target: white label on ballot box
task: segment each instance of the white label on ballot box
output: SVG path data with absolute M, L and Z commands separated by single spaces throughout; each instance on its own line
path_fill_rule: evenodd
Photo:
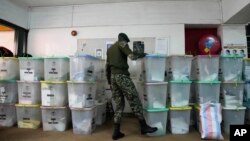
M 25 104 L 32 104 L 32 100 L 34 96 L 32 94 L 34 88 L 33 87 L 28 85 L 24 85 L 21 90 L 21 97 L 23 98 L 19 99 L 20 103 Z
M 8 97 L 8 96 L 5 91 L 5 88 L 4 87 L 0 87 L 0 103 L 4 103 Z
M 54 104 L 54 94 L 51 90 L 47 89 L 43 89 L 45 90 L 42 90 L 42 105 L 47 106 L 53 106 Z
M 0 78 L 3 77 L 5 78 L 8 74 L 7 63 L 7 61 L 0 61 Z
M 21 79 L 24 80 L 30 81 L 34 81 L 34 70 L 30 70 L 24 69 L 26 70 L 20 70 L 21 74 Z

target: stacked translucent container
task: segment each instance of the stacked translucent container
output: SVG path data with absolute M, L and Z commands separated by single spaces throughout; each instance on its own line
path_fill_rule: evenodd
M 249 125 L 250 123 L 250 59 L 244 59 L 243 68 L 243 78 L 245 82 L 244 93 L 243 97 L 244 105 L 246 108 L 245 119 L 245 123 Z
M 97 86 L 96 89 L 96 98 L 95 98 L 97 102 L 101 103 L 106 102 L 105 89 L 106 91 L 106 81 L 107 83 L 106 79 L 105 70 L 105 65 L 106 61 L 104 60 L 98 60 L 97 65 L 97 70 L 96 85 Z
M 192 78 L 195 82 L 194 81 L 195 85 L 196 100 L 197 104 L 202 104 L 210 102 L 213 103 L 219 103 L 220 91 L 220 81 L 218 81 L 219 63 L 219 56 L 215 55 L 198 55 L 193 59 L 192 66 Z
M 219 76 L 221 81 L 237 81 L 241 81 L 242 79 L 243 64 L 243 60 L 242 57 L 236 56 L 221 56 L 220 61 L 220 67 Z
M 44 71 L 45 81 L 41 81 L 41 87 L 42 107 L 41 105 L 42 114 L 43 130 L 46 131 L 65 131 L 69 127 L 70 119 L 70 111 L 68 107 L 68 98 L 67 81 L 69 78 L 69 59 L 70 58 L 61 56 L 62 57 L 56 56 L 58 57 L 52 56 L 54 57 L 48 57 L 44 58 Z
M 107 103 L 106 90 L 106 84 L 107 82 L 105 72 L 105 68 L 106 62 L 107 61 L 99 59 L 97 63 L 97 69 L 96 86 L 96 90 L 95 103 L 96 107 L 95 118 L 96 119 L 95 121 L 96 125 L 102 125 L 106 120 L 106 107 Z
M 130 77 L 134 80 L 136 81 L 134 82 L 143 82 L 145 78 L 144 62 L 143 60 L 145 59 L 140 59 L 134 60 L 128 59 L 128 63 L 129 67 Z
M 191 76 L 191 68 L 192 58 L 194 57 L 187 55 L 172 55 L 174 56 L 169 56 L 167 59 L 166 68 L 167 76 L 166 76 L 169 81 L 168 85 L 168 91 L 170 100 L 169 103 L 170 107 L 169 118 L 169 128 L 172 134 L 186 134 L 189 132 L 190 120 L 191 109 L 192 109 L 189 105 L 190 94 L 190 90 L 192 81 L 190 80 Z
M 250 103 L 250 59 L 244 59 L 243 68 L 243 78 L 245 82 L 244 97 L 244 102 L 246 103 Z
M 15 105 L 17 101 L 18 97 L 17 88 L 17 84 L 16 80 L 20 79 L 19 78 L 19 71 L 18 73 L 19 64 L 18 59 L 13 57 L 1 57 L 0 60 L 0 127 L 11 127 L 15 125 L 17 121 L 16 114 L 16 110 Z
M 245 112 L 246 108 L 243 105 L 244 81 L 243 83 L 242 79 L 243 65 L 243 61 L 242 57 L 236 56 L 221 56 L 220 61 L 220 73 L 219 71 L 221 81 L 223 81 L 221 87 L 221 102 L 223 106 L 222 112 L 223 116 L 223 129 L 226 134 L 229 134 L 229 129 L 230 125 L 235 124 L 244 124 Z
M 144 110 L 144 115 L 146 120 L 149 125 L 153 127 L 157 127 L 158 129 L 155 133 L 147 134 L 150 136 L 157 136 L 164 135 L 166 134 L 167 116 L 168 109 L 166 108 L 167 94 L 167 83 L 164 78 L 165 74 L 166 57 L 164 56 L 151 54 L 144 57 L 140 65 L 143 69 L 140 72 L 137 78 L 137 80 L 142 80 L 142 82 L 137 83 L 139 88 L 138 90 L 140 97 L 141 100 L 142 98 L 142 102 Z
M 100 65 L 100 60 L 92 56 L 88 55 L 82 55 L 78 56 L 71 56 L 70 59 L 70 81 L 67 82 L 68 88 L 68 99 L 70 108 L 72 113 L 73 133 L 76 134 L 90 134 L 95 130 L 96 126 L 96 118 L 97 114 L 95 99 L 96 98 L 97 82 L 98 77 L 97 72 L 101 72 L 100 67 L 97 65 Z
M 192 80 L 194 80 L 194 85 L 196 101 L 196 118 L 197 122 L 196 124 L 198 127 L 201 126 L 199 120 L 200 122 L 200 115 L 205 113 L 200 113 L 200 110 L 198 110 L 202 104 L 209 103 L 219 103 L 220 101 L 220 88 L 221 82 L 217 80 L 219 80 L 219 75 L 218 77 L 219 71 L 219 65 L 220 57 L 217 55 L 198 55 L 193 59 L 192 64 Z M 218 111 L 216 112 L 220 112 L 222 111 Z
M 19 60 L 20 70 L 19 68 L 20 74 L 20 81 L 18 81 L 18 100 L 19 104 L 16 104 L 17 115 L 18 125 L 19 128 L 28 128 L 35 129 L 40 127 L 41 125 L 41 112 L 40 108 L 41 100 L 41 91 L 40 80 L 44 80 L 44 59 L 40 57 L 20 57 Z

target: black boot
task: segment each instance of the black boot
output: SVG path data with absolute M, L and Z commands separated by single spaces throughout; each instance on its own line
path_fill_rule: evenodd
M 114 126 L 114 131 L 112 137 L 113 140 L 117 140 L 124 137 L 126 135 L 120 132 L 120 124 L 119 123 L 115 123 Z
M 144 118 L 143 120 L 139 120 L 141 128 L 141 134 L 144 135 L 144 134 L 156 132 L 158 130 L 157 127 L 152 127 L 148 126 Z

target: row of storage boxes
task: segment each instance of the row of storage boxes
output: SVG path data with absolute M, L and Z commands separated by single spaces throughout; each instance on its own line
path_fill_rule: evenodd
M 0 127 L 9 127 L 14 126 L 17 122 L 18 128 L 30 128 L 34 129 L 39 128 L 42 123 L 44 131 L 64 131 L 69 128 L 71 120 L 73 124 L 73 132 L 76 134 L 87 134 L 91 133 L 95 129 L 95 125 L 101 125 L 105 122 L 106 118 L 106 103 L 96 103 L 97 107 L 87 108 L 71 108 L 71 113 L 68 107 L 41 107 L 41 109 L 39 105 L 26 105 L 18 104 L 14 105 L 6 104 L 0 104 Z
M 136 86 L 137 86 L 138 92 L 144 108 L 164 108 L 167 102 L 171 107 L 179 107 L 188 106 L 191 101 L 196 103 L 203 104 L 208 102 L 217 103 L 222 102 L 223 106 L 228 107 L 234 107 L 243 106 L 244 85 L 245 85 L 243 81 L 235 82 L 225 82 L 221 83 L 220 81 L 213 81 L 209 82 L 205 81 L 197 81 L 192 84 L 191 85 L 191 81 L 170 81 L 169 83 L 165 82 L 159 83 L 142 83 L 138 82 Z M 249 91 L 250 91 L 249 87 L 249 83 L 246 83 L 246 91 L 245 95 L 249 100 Z M 195 97 L 196 98 L 193 100 L 189 98 Z
M 144 111 L 144 115 L 147 122 L 151 127 L 157 127 L 158 129 L 155 133 L 147 134 L 150 136 L 154 136 L 165 135 L 166 133 L 166 128 L 168 127 L 172 134 L 187 134 L 189 131 L 190 125 L 190 121 L 191 107 L 177 107 L 179 108 L 173 107 L 168 108 L 170 109 L 164 108 L 166 109 L 147 109 Z
M 87 134 L 92 133 L 95 128 L 95 125 L 101 125 L 105 122 L 106 107 L 104 102 L 96 107 L 90 108 L 71 108 L 72 115 L 72 119 L 71 119 L 69 109 L 65 107 L 41 107 L 41 108 L 37 105 L 23 105 L 17 104 L 16 106 L 12 105 L 0 105 L 0 112 L 1 116 L 0 121 L 0 127 L 9 127 L 14 126 L 17 121 L 17 123 L 19 128 L 30 128 L 35 129 L 40 127 L 42 122 L 44 131 L 64 131 L 69 128 L 70 119 L 72 120 L 73 126 L 73 132 L 76 134 Z M 166 133 L 167 117 L 167 113 L 168 109 L 167 108 L 163 109 L 148 109 L 144 111 L 145 118 L 148 124 L 152 126 L 158 127 L 158 131 L 148 135 L 154 136 L 159 135 L 163 135 Z M 183 112 L 179 112 L 178 113 L 179 109 L 172 109 L 170 110 L 172 122 L 172 133 L 188 133 L 189 129 L 189 124 L 190 116 L 189 118 L 190 113 L 191 107 L 189 107 L 187 112 L 181 113 Z M 175 119 L 182 118 L 184 123 L 185 127 L 179 123 L 181 122 Z M 182 128 L 186 129 L 183 132 Z M 181 130 L 177 128 L 181 128 Z
M 147 55 L 144 59 L 140 59 L 136 61 L 129 61 L 129 67 L 130 65 L 129 71 L 131 72 L 131 76 L 138 81 L 153 82 L 160 82 L 168 80 L 191 80 L 214 81 L 219 81 L 217 80 L 226 81 L 238 81 L 242 80 L 242 72 L 244 80 L 250 80 L 250 76 L 248 72 L 250 65 L 250 60 L 244 60 L 244 65 L 242 57 L 236 56 L 221 56 L 211 55 L 213 56 L 205 55 L 201 55 L 194 57 L 188 55 L 180 56 L 170 56 L 168 57 L 156 55 Z M 243 72 L 243 66 L 245 67 Z
M 0 103 L 16 103 L 18 99 L 19 104 L 38 104 L 42 103 L 43 106 L 64 106 L 68 104 L 71 107 L 81 108 L 94 106 L 95 99 L 101 102 L 105 101 L 105 87 L 106 81 L 90 82 L 74 82 L 70 81 L 66 82 L 49 82 L 51 81 L 31 82 L 20 81 L 10 80 L 7 81 L 0 81 Z
M 219 81 L 207 82 L 202 81 L 198 81 L 196 85 L 195 86 L 195 90 L 192 92 L 195 92 L 196 98 L 196 102 L 200 104 L 209 103 L 207 102 L 217 103 L 221 102 L 223 106 L 230 107 L 234 107 L 243 106 L 243 97 L 244 83 L 240 81 L 241 82 L 226 82 L 222 83 Z
M 243 70 L 243 58 L 235 56 L 231 57 L 229 56 L 225 57 L 213 56 L 203 56 L 201 55 L 194 58 L 191 56 L 170 56 L 168 57 L 156 55 L 147 55 L 145 58 L 134 61 L 129 61 L 131 77 L 136 77 L 137 81 L 154 82 L 159 82 L 167 80 L 204 80 L 208 81 L 214 80 L 218 80 L 227 81 L 236 81 L 242 80 L 242 72 L 245 72 L 243 77 L 247 80 L 250 80 L 250 78 L 248 69 L 250 66 L 249 60 L 245 60 L 244 71 Z M 19 61 L 15 58 L 0 58 L 0 80 L 18 79 L 19 75 L 18 71 L 20 71 L 21 80 L 26 80 L 30 81 L 39 80 L 43 80 L 45 75 L 45 80 L 51 80 L 64 81 L 68 80 L 69 73 L 70 71 L 70 80 L 77 81 L 88 81 L 101 80 L 105 79 L 104 67 L 105 69 L 105 61 L 101 60 L 89 55 L 83 56 L 71 56 L 69 60 L 67 57 L 51 57 L 43 58 L 33 57 L 29 58 L 20 56 Z
M 243 58 L 239 56 L 221 56 L 221 57 L 214 55 L 210 56 L 206 56 L 200 55 L 193 59 L 191 73 L 192 80 L 202 80 L 209 81 L 213 80 L 230 81 L 242 81 L 242 76 L 245 80 L 250 79 L 250 77 L 247 76 L 250 74 L 244 73 L 243 69 L 247 67 L 248 62 L 246 59 L 243 63 Z M 242 75 L 243 72 L 243 76 Z
M 195 118 L 190 120 L 190 118 L 192 113 L 191 109 L 193 108 L 189 107 L 170 107 L 169 110 L 169 114 L 167 113 L 168 109 L 147 109 L 144 114 L 148 124 L 153 127 L 157 127 L 158 131 L 154 133 L 148 135 L 154 136 L 165 135 L 166 133 L 166 127 L 170 127 L 169 128 L 172 134 L 187 134 L 189 131 L 191 123 L 190 124 L 191 120 L 196 122 L 195 124 L 197 129 L 201 132 L 200 113 L 200 108 L 197 106 L 195 109 L 196 116 L 192 117 Z M 231 108 L 223 107 L 222 110 L 222 114 L 223 120 L 222 125 L 222 129 L 224 133 L 229 134 L 230 125 L 240 125 L 249 124 L 250 118 L 250 107 L 246 108 L 246 107 Z
M 38 57 L 19 57 L 18 59 L 13 57 L 8 57 L 0 58 L 0 80 L 19 80 L 19 73 L 20 75 L 20 80 L 25 81 L 38 81 L 42 80 L 55 81 L 65 81 L 69 80 L 76 81 L 84 81 L 105 80 L 105 60 L 101 60 L 89 55 L 84 56 L 73 56 L 69 58 L 67 57 L 48 57 L 44 58 Z
M 170 82 L 150 83 L 146 83 L 138 82 L 136 85 L 139 95 L 139 97 L 141 101 L 144 108 L 155 109 L 163 108 L 165 107 L 167 102 L 171 107 L 180 107 L 187 106 L 189 105 L 190 93 L 191 81 L 170 81 Z M 167 100 L 169 96 L 170 100 Z
M 42 99 L 42 106 L 63 106 L 69 104 L 70 107 L 74 107 L 78 108 L 89 107 L 93 106 L 94 99 L 102 103 L 105 99 L 105 81 L 89 82 L 74 82 L 70 81 L 66 82 L 53 82 L 47 81 L 35 82 L 30 82 L 18 81 L 18 88 L 15 80 L 10 80 L 8 81 L 0 81 L 0 103 L 16 103 L 18 98 L 19 104 L 40 104 Z M 179 107 L 188 106 L 190 101 L 190 94 L 195 93 L 197 103 L 203 103 L 210 102 L 219 103 L 221 99 L 224 106 L 228 107 L 233 106 L 242 106 L 243 102 L 244 84 L 243 82 L 228 82 L 222 83 L 219 81 L 208 82 L 206 81 L 198 81 L 194 83 L 195 87 L 193 91 L 190 91 L 191 81 L 170 81 L 169 84 L 167 82 L 157 83 L 145 83 L 137 82 L 137 89 L 141 100 L 145 108 L 164 108 L 168 99 L 166 98 L 170 97 L 169 105 L 173 107 Z M 246 100 L 250 98 L 249 91 L 250 84 L 246 82 L 246 89 L 245 97 Z M 221 98 L 220 97 L 221 92 Z
M 65 107 L 59 107 L 55 108 L 51 107 L 41 107 L 42 111 L 42 120 L 41 117 L 41 113 L 40 109 L 38 105 L 16 105 L 16 107 L 13 105 L 0 104 L 0 127 L 9 127 L 14 126 L 17 121 L 19 128 L 31 128 L 35 129 L 40 127 L 42 122 L 44 131 L 65 131 L 69 126 L 71 119 L 73 124 L 73 130 L 74 134 L 89 134 L 93 132 L 95 128 L 95 125 L 101 125 L 105 122 L 106 114 L 106 108 L 105 103 L 100 103 L 97 107 L 89 108 L 71 108 L 72 115 L 72 119 L 71 118 L 69 109 Z M 166 135 L 166 129 L 168 126 L 172 134 L 187 134 L 190 127 L 191 107 L 184 107 L 178 108 L 174 107 L 170 107 L 168 110 L 167 108 L 161 109 L 144 109 L 144 115 L 147 122 L 150 126 L 157 127 L 158 131 L 154 133 L 147 135 L 152 136 Z M 246 111 L 246 107 L 230 108 L 225 108 L 225 106 L 222 110 L 223 120 L 223 129 L 225 133 L 229 134 L 229 126 L 233 124 L 245 124 L 243 123 L 249 124 L 250 118 L 250 107 L 248 107 Z M 196 115 L 195 119 L 191 119 L 192 120 L 197 122 L 197 129 L 201 130 L 200 125 L 199 117 L 200 117 L 199 107 L 195 107 Z

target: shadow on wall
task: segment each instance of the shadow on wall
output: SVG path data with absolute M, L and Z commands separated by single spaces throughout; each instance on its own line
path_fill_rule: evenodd
M 8 49 L 4 47 L 0 46 L 0 53 L 1 57 L 13 57 L 14 56 L 12 52 Z
M 14 54 L 8 49 L 4 47 L 0 46 L 0 57 L 14 57 Z M 24 53 L 20 53 L 22 54 L 15 55 L 15 57 L 32 57 L 32 55 L 30 54 Z

